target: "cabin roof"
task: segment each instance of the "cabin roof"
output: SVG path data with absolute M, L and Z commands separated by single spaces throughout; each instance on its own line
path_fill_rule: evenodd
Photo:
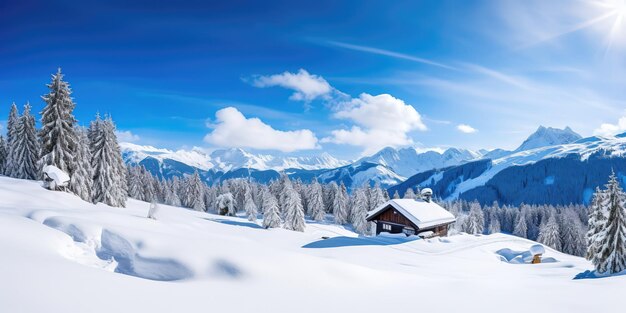
M 390 205 L 393 207 L 413 223 L 420 229 L 423 229 L 439 225 L 452 223 L 456 221 L 455 216 L 434 202 L 427 202 L 423 200 L 403 199 L 394 199 L 386 202 L 368 213 L 367 220 L 370 221 L 380 213 L 387 209 Z

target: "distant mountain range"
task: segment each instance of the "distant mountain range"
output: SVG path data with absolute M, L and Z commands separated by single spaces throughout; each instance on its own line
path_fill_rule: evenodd
M 482 203 L 497 201 L 502 204 L 543 204 L 564 205 L 572 203 L 579 204 L 588 204 L 595 188 L 605 184 L 611 171 L 615 171 L 622 181 L 626 184 L 626 134 L 610 137 L 594 137 L 582 138 L 568 128 L 560 130 L 541 127 L 515 151 L 501 154 L 498 158 L 485 158 L 460 165 L 418 173 L 399 184 L 390 188 L 389 192 L 397 191 L 402 195 L 408 187 L 432 188 L 435 194 L 444 199 L 454 199 L 477 200 Z
M 368 184 L 380 184 L 392 194 L 397 190 L 401 195 L 410 187 L 431 187 L 437 196 L 447 199 L 476 199 L 484 203 L 498 201 L 503 204 L 539 203 L 563 204 L 588 202 L 595 187 L 605 183 L 611 169 L 626 174 L 626 136 L 583 138 L 568 127 L 560 129 L 541 126 L 516 149 L 511 151 L 501 149 L 476 151 L 453 148 L 442 150 L 421 150 L 414 148 L 385 148 L 373 155 L 351 162 L 340 160 L 326 153 L 309 157 L 256 154 L 242 149 L 224 149 L 206 153 L 199 149 L 174 151 L 126 143 L 121 144 L 126 163 L 143 165 L 155 175 L 168 178 L 191 174 L 197 170 L 208 183 L 214 183 L 231 178 L 249 177 L 260 182 L 268 182 L 279 177 L 281 172 L 295 179 L 306 181 L 316 178 L 322 183 L 343 182 L 349 189 Z

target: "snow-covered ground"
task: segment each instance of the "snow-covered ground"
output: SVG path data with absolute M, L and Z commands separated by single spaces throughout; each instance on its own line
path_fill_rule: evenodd
M 486 312 L 623 312 L 626 276 L 592 279 L 573 279 L 592 268 L 586 260 L 547 249 L 545 257 L 554 262 L 537 265 L 519 264 L 511 261 L 529 249 L 533 242 L 506 235 L 475 236 L 463 235 L 422 240 L 391 237 L 360 238 L 350 231 L 337 226 L 309 223 L 304 234 L 278 229 L 266 230 L 242 218 L 225 217 L 161 205 L 156 220 L 146 219 L 149 203 L 129 200 L 127 208 L 113 208 L 100 204 L 88 204 L 69 194 L 45 190 L 35 182 L 0 177 L 0 312 L 380 312 L 403 311 Z

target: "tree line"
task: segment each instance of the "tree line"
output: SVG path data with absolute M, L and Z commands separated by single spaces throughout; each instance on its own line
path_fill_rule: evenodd
M 71 96 L 72 92 L 68 83 L 64 79 L 60 69 L 52 77 L 51 83 L 47 84 L 49 93 L 41 97 L 46 104 L 40 114 L 41 129 L 36 128 L 35 118 L 31 112 L 32 108 L 29 103 L 25 103 L 21 115 L 15 103 L 12 104 L 7 122 L 7 139 L 0 135 L 0 174 L 15 178 L 35 180 L 44 179 L 43 167 L 53 165 L 67 173 L 70 177 L 69 190 L 85 200 L 94 203 L 101 202 L 114 207 L 125 207 L 127 196 L 126 171 L 120 148 L 117 141 L 115 124 L 109 115 L 102 118 L 98 115 L 86 128 L 80 126 L 74 116 L 75 104 Z

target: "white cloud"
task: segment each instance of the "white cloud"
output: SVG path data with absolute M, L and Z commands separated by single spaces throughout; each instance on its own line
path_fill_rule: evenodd
M 457 127 L 458 130 L 464 133 L 469 134 L 477 132 L 477 129 L 474 128 L 469 125 L 465 124 L 459 124 Z
M 618 120 L 617 124 L 603 123 L 600 127 L 594 130 L 594 135 L 607 136 L 613 136 L 621 133 L 626 132 L 626 116 L 622 117 Z
M 408 133 L 415 130 L 428 130 L 422 121 L 420 114 L 410 105 L 406 105 L 403 101 L 388 94 L 383 94 L 375 96 L 363 93 L 360 97 L 343 104 L 339 110 L 333 116 L 337 118 L 352 121 L 355 125 L 348 129 L 333 130 L 331 136 L 324 138 L 322 142 L 359 146 L 364 148 L 363 154 L 370 154 L 388 146 L 394 147 L 412 144 L 413 142 Z
M 116 131 L 116 135 L 119 142 L 129 142 L 131 143 L 136 142 L 140 140 L 140 138 L 138 135 L 134 134 L 130 131 Z
M 291 131 L 284 131 L 276 130 L 269 125 L 257 118 L 247 118 L 239 111 L 233 107 L 227 107 L 216 112 L 216 120 L 213 126 L 213 131 L 206 135 L 204 139 L 208 143 L 222 147 L 237 147 L 270 150 L 278 150 L 284 152 L 290 152 L 301 150 L 315 149 L 319 148 L 318 144 L 318 140 L 313 132 L 307 129 Z
M 296 91 L 290 97 L 291 100 L 309 102 L 318 98 L 328 99 L 333 91 L 333 89 L 327 81 L 323 78 L 321 76 L 309 74 L 306 70 L 301 69 L 296 73 L 292 73 L 287 71 L 281 74 L 255 77 L 252 82 L 253 86 L 261 88 L 278 86 Z

